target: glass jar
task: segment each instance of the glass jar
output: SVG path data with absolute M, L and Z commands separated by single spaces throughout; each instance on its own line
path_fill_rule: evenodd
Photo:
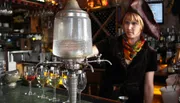
M 54 55 L 62 58 L 71 59 L 75 59 L 84 58 L 92 53 L 92 39 L 91 22 L 89 18 L 89 15 L 84 11 L 80 9 L 78 4 L 77 4 L 76 0 L 69 0 L 65 8 L 57 13 L 55 17 L 54 23 L 53 44 L 53 53 Z

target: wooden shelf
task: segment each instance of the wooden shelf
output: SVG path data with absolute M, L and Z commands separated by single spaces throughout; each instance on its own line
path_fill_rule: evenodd
M 0 33 L 11 32 L 12 30 L 12 28 L 6 27 L 0 27 Z

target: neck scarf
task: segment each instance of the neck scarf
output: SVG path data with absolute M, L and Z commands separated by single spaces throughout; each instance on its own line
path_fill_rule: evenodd
M 130 45 L 126 37 L 123 38 L 123 42 L 124 50 L 123 48 L 125 59 L 132 61 L 132 60 L 141 49 L 144 44 L 145 40 L 143 36 L 141 36 L 139 41 L 137 41 L 134 45 Z

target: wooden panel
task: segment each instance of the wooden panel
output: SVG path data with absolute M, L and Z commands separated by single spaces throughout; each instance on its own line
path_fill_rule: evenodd
M 95 10 L 88 11 L 88 12 L 90 16 L 92 26 L 93 42 L 94 43 L 98 42 L 99 41 L 105 37 L 108 36 L 113 35 L 111 36 L 115 36 L 116 34 L 116 8 L 112 7 L 114 8 L 106 8 Z
M 35 16 L 37 17 L 31 17 L 31 33 L 35 33 L 40 32 L 40 31 L 39 27 L 40 29 L 39 24 L 39 17 Z
M 102 79 L 102 78 L 104 71 L 103 69 L 94 69 L 95 72 L 92 73 L 90 70 L 86 71 L 87 77 L 87 81 L 88 81 L 86 89 L 84 92 L 88 93 L 86 94 L 94 95 L 98 96 L 99 94 L 100 86 Z
M 22 38 L 20 40 L 21 44 L 20 42 L 21 46 L 20 45 L 21 49 L 22 50 L 31 50 L 31 40 L 30 39 Z

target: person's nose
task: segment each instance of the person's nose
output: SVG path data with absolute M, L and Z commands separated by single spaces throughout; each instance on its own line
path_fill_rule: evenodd
M 128 29 L 130 30 L 134 27 L 133 26 L 131 23 L 128 25 Z

